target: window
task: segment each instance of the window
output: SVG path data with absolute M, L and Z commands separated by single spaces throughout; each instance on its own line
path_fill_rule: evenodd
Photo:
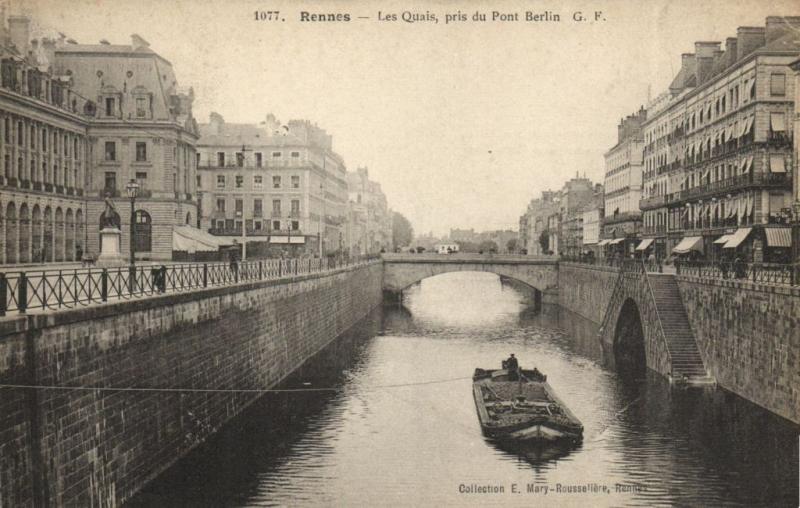
M 116 161 L 116 147 L 115 142 L 111 141 L 107 141 L 105 144 L 105 161 Z
M 5 118 L 4 123 L 4 139 L 5 143 L 11 143 L 10 128 L 10 120 L 7 118 Z M 45 135 L 45 131 L 43 131 L 43 139 L 46 134 Z
M 256 220 L 255 222 L 254 220 L 254 227 L 255 231 L 261 231 L 262 229 L 262 223 L 260 220 Z
M 136 142 L 136 162 L 143 162 L 147 161 L 147 146 L 146 142 Z
M 235 187 L 238 188 L 242 188 L 243 186 L 243 179 L 244 181 L 243 175 L 235 175 Z
M 300 154 L 298 151 L 293 151 L 295 152 L 291 152 L 291 157 L 294 158 L 299 158 Z
M 35 148 L 36 137 L 35 128 L 33 125 L 30 128 L 30 132 L 29 136 L 31 148 Z
M 200 152 L 196 152 L 195 155 L 196 156 L 195 165 L 196 168 L 199 168 L 200 164 L 201 157 L 201 153 Z
M 201 182 L 201 177 L 202 176 L 198 175 L 196 177 L 196 188 L 200 189 L 202 187 Z
M 225 166 L 225 153 L 223 152 L 217 152 L 217 164 L 220 168 Z
M 24 137 L 23 124 L 20 120 L 17 125 L 17 141 L 19 146 L 23 146 L 24 142 Z
M 273 188 L 280 188 L 281 186 L 281 177 L 279 176 L 273 176 Z
M 78 140 L 74 138 L 73 143 L 73 158 L 77 159 L 80 155 L 79 151 L 79 147 Z
M 135 174 L 135 178 L 138 185 L 139 185 L 140 189 L 146 189 L 147 187 L 147 172 L 136 172 Z
M 225 179 L 225 175 L 217 175 L 217 188 L 220 189 L 224 189 L 226 185 Z
M 298 200 L 292 200 L 291 203 L 291 212 L 292 216 L 298 216 L 300 212 L 300 201 Z
M 256 217 L 261 217 L 263 214 L 263 200 L 261 199 L 256 198 L 253 202 L 253 216 Z
M 241 217 L 243 214 L 243 200 L 241 199 L 235 199 L 235 213 L 237 217 Z
M 116 172 L 105 172 L 105 182 L 104 189 L 107 191 L 113 191 L 117 189 L 116 180 Z
M 280 216 L 281 214 L 281 201 L 279 200 L 273 200 L 272 203 L 272 212 L 273 216 Z
M 68 136 L 66 135 L 64 135 L 63 140 L 63 145 L 64 155 L 67 156 L 68 154 L 69 143 L 68 142 Z
M 137 118 L 145 118 L 147 115 L 147 99 L 144 97 L 136 97 L 136 114 Z
M 223 198 L 217 198 L 216 201 L 216 211 L 219 212 L 225 212 L 226 207 L 225 204 L 225 199 Z
M 272 229 L 275 230 L 280 230 L 280 221 L 274 220 L 276 221 L 272 221 Z
M 291 221 L 291 229 L 296 231 L 299 230 L 299 221 Z
M 237 152 L 236 155 L 236 162 L 238 167 L 243 167 L 244 165 L 245 158 L 244 157 L 244 153 L 242 152 Z
M 225 224 L 224 220 L 217 220 L 216 223 L 216 228 L 219 229 L 224 229 L 224 224 Z
M 258 167 L 262 167 L 263 163 L 262 157 L 262 153 L 260 152 L 256 152 L 258 153 L 255 153 L 256 166 Z
M 785 74 L 773 73 L 775 74 L 771 74 L 770 85 L 770 94 L 776 96 L 785 96 Z
M 294 175 L 292 176 L 291 177 L 291 186 L 296 189 L 300 187 L 300 178 L 298 175 Z
M 115 99 L 110 97 L 106 97 L 108 98 L 105 98 L 105 116 L 109 117 L 114 116 L 115 112 Z
M 43 152 L 47 150 L 47 141 L 48 135 L 47 137 L 47 132 L 44 128 L 42 131 L 42 144 L 41 148 Z
M 259 190 L 263 188 L 263 177 L 260 175 L 254 175 L 253 185 L 255 189 Z
M 282 152 L 278 151 L 274 152 L 272 152 L 272 157 L 275 158 L 280 158 L 282 156 Z

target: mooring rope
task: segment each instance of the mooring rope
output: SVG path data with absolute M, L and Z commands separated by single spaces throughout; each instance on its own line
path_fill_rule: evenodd
M 182 392 L 225 393 L 284 393 L 307 392 L 331 392 L 344 391 L 345 387 L 294 388 L 274 389 L 235 389 L 213 388 L 177 388 L 131 387 L 83 386 L 45 385 L 11 384 L 0 384 L 0 388 L 32 389 L 47 390 L 47 389 L 73 391 L 105 391 L 128 392 Z M 405 383 L 382 385 L 377 385 L 367 388 L 376 389 L 385 389 L 436 384 L 472 379 L 472 376 L 454 378 Z

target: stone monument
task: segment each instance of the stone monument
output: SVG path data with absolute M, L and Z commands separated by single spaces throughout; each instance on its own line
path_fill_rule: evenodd
M 103 267 L 118 266 L 125 265 L 126 261 L 121 252 L 121 238 L 120 219 L 115 207 L 108 194 L 105 199 L 105 210 L 101 217 L 100 246 L 100 253 L 96 262 L 97 266 Z

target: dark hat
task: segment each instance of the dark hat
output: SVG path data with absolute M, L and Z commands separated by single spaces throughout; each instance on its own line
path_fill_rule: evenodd
M 513 357 L 514 355 L 514 353 L 512 353 L 509 355 Z

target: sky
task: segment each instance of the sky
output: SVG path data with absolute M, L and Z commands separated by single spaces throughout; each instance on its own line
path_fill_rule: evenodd
M 363 2 L 349 1 L 288 2 L 256 0 L 11 0 L 10 12 L 29 14 L 38 29 L 62 32 L 81 43 L 96 43 L 103 38 L 114 44 L 129 44 L 133 32 L 148 40 L 150 48 L 172 62 L 180 86 L 195 88 L 194 116 L 203 124 L 213 110 L 231 122 L 261 122 L 271 112 L 280 120 L 309 119 L 332 134 L 334 146 L 351 171 L 366 165 L 372 179 L 380 182 L 391 207 L 409 218 L 416 233 L 446 234 L 450 228 L 515 229 L 529 201 L 548 189 L 556 189 L 578 173 L 602 183 L 605 152 L 617 142 L 617 122 L 666 89 L 680 65 L 680 53 L 693 52 L 695 41 L 722 41 L 736 34 L 737 26 L 763 26 L 767 15 L 800 15 L 796 1 L 742 1 L 650 0 L 502 2 Z M 350 14 L 350 22 L 301 22 L 301 12 Z M 525 22 L 525 12 L 559 14 L 561 22 Z M 256 11 L 279 11 L 279 21 L 255 21 Z M 519 21 L 491 21 L 492 12 L 517 13 Z M 439 21 L 403 22 L 404 11 L 421 18 L 433 13 Z M 445 23 L 446 14 L 465 13 L 469 21 Z M 487 14 L 487 22 L 471 21 L 476 11 Z M 573 22 L 573 13 L 581 12 L 587 21 Z M 396 13 L 398 21 L 378 20 L 384 18 Z

